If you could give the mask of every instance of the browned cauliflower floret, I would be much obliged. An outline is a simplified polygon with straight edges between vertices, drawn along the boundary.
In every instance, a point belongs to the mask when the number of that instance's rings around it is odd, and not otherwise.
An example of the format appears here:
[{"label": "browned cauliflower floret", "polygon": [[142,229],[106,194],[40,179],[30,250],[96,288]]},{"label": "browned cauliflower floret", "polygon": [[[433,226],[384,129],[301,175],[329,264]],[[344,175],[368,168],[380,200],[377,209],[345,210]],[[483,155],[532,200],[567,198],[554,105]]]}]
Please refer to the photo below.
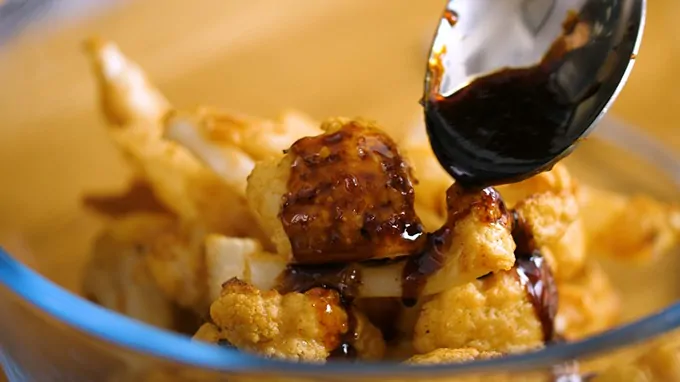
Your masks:
[{"label": "browned cauliflower floret", "polygon": [[557,163],[552,170],[538,174],[523,181],[511,184],[496,187],[503,197],[506,203],[509,207],[513,207],[519,202],[535,194],[548,193],[560,193],[564,191],[574,192],[577,188],[577,184],[573,179],[567,168],[563,164]]},{"label": "browned cauliflower floret", "polygon": [[114,43],[94,40],[89,42],[87,51],[99,86],[102,109],[110,125],[108,131],[111,138],[137,172],[152,186],[154,193],[162,203],[184,220],[199,221],[212,231],[239,236],[253,234],[258,227],[244,202],[244,187],[247,175],[254,165],[252,158],[241,152],[235,153],[238,158],[234,160],[230,169],[231,173],[242,175],[233,177],[233,182],[228,182],[198,160],[185,147],[162,138],[165,131],[163,118],[172,108],[137,65],[122,54]]},{"label": "browned cauliflower floret", "polygon": [[542,245],[553,243],[563,237],[568,228],[576,221],[579,213],[579,209],[575,198],[572,193],[567,192],[555,193],[550,192],[546,193],[536,194],[522,200],[515,205],[515,210],[521,217],[530,229],[537,244]]},{"label": "browned cauliflower floret", "polygon": [[[596,374],[591,381],[596,382],[657,382],[676,381],[680,380],[680,348],[675,338],[666,336],[661,344],[655,344],[651,346],[643,346],[636,351],[638,357],[620,357],[608,368],[602,372]],[[677,337],[677,333],[670,336]]]},{"label": "browned cauliflower floret", "polygon": [[610,328],[617,321],[620,310],[620,303],[618,295],[609,281],[608,277],[597,263],[591,261],[574,277],[564,282],[558,283],[559,297],[559,304],[555,324],[558,330],[567,340],[575,340],[587,337]]},{"label": "browned cauliflower floret", "polygon": [[207,293],[208,284],[205,279],[206,267],[203,249],[203,243],[205,236],[205,231],[201,226],[175,220],[158,232],[148,244],[148,253],[145,259],[148,267],[157,284],[167,297],[182,307],[194,309],[199,312],[204,311],[209,306],[210,300]]},{"label": "browned cauliflower floret", "polygon": [[281,159],[270,159],[259,162],[248,177],[247,189],[246,193],[248,204],[255,215],[260,225],[276,248],[277,253],[287,260],[291,259],[292,251],[290,242],[279,217],[283,195],[287,193],[287,185],[293,158],[285,156]]},{"label": "browned cauliflower floret", "polygon": [[502,356],[502,353],[491,351],[482,351],[472,348],[462,348],[456,349],[444,348],[440,348],[424,354],[416,355],[407,360],[406,363],[411,364],[435,364],[458,363],[465,363],[474,361],[494,358]]},{"label": "browned cauliflower floret", "polygon": [[217,300],[220,296],[222,289],[222,285],[225,281],[236,278],[249,283],[259,289],[266,290],[274,288],[277,282],[287,267],[288,263],[275,254],[264,251],[259,242],[254,239],[226,237],[222,235],[211,234],[206,237],[205,244],[205,254],[208,288],[208,296],[211,302]]},{"label": "browned cauliflower floret", "polygon": [[[411,172],[393,140],[374,124],[366,121],[335,118],[323,122],[324,134],[302,138],[292,144],[285,157],[277,164],[269,163],[251,174],[247,191],[250,204],[282,255],[291,257],[297,263],[319,263],[357,261],[379,258],[395,258],[415,252],[424,241],[423,229],[414,209],[414,192],[410,177]],[[286,234],[287,240],[283,239],[282,231]]]},{"label": "browned cauliflower floret", "polygon": [[647,260],[652,259],[672,248],[680,238],[680,208],[657,201],[645,196],[639,195],[629,197],[606,191],[581,186],[578,195],[587,234],[587,239],[590,251],[594,254],[606,256],[622,260]]},{"label": "browned cauliflower floret", "polygon": [[173,330],[175,322],[175,309],[171,300],[160,290],[150,272],[145,261],[150,245],[156,236],[175,222],[171,216],[157,214],[135,214],[111,222],[95,241],[89,262],[85,270],[83,290],[86,296],[98,304],[153,325]]},{"label": "browned cauliflower floret", "polygon": [[[341,345],[349,330],[348,315],[337,292],[316,287],[304,293],[291,292],[283,295],[273,290],[263,292],[246,283],[235,278],[225,283],[220,298],[211,305],[210,315],[215,327],[207,326],[199,331],[197,339],[212,340],[223,338],[238,349],[256,353],[264,356],[311,362],[323,362],[329,357],[330,353]],[[382,358],[385,348],[381,333],[358,311],[352,311],[356,318],[355,335],[352,344],[361,359],[374,360]]]},{"label": "browned cauliflower floret", "polygon": [[583,267],[585,263],[587,251],[586,250],[586,242],[585,231],[583,227],[582,220],[579,218],[570,225],[562,237],[558,240],[541,247],[540,251],[548,261],[554,275],[557,280],[565,280],[569,279],[578,273]]},{"label": "browned cauliflower floret", "polygon": [[476,281],[451,289],[433,297],[431,301],[425,303],[416,324],[414,336],[414,347],[418,353],[427,353],[440,348],[472,348],[482,351],[496,351],[504,353],[514,353],[542,347],[544,342],[543,326],[537,317],[534,307],[528,298],[527,292],[520,282],[514,270],[497,273]]}]

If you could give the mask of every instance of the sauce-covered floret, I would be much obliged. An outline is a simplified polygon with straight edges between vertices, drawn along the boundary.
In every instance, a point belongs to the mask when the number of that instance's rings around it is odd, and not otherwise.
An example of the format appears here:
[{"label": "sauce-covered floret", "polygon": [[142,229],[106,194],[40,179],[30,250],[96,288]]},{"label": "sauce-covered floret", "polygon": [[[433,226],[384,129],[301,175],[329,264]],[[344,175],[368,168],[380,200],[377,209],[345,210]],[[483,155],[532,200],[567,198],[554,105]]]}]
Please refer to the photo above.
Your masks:
[{"label": "sauce-covered floret", "polygon": [[302,263],[322,263],[392,257],[398,254],[412,253],[424,240],[422,228],[414,208],[414,192],[409,168],[401,156],[394,141],[371,123],[357,120],[331,120],[322,127],[327,131],[319,136],[300,139],[291,146],[288,154],[292,160],[287,192],[284,196],[280,217],[292,247],[292,252],[296,261]]}]

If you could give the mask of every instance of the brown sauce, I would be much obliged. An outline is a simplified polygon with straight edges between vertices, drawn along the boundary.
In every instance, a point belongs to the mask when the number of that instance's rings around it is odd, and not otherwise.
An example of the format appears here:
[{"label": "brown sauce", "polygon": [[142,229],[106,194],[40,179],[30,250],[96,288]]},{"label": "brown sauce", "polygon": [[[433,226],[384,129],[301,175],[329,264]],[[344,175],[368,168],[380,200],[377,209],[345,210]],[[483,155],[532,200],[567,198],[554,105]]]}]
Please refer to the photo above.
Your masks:
[{"label": "brown sauce", "polygon": [[314,288],[320,288],[337,291],[340,295],[341,303],[347,312],[347,331],[342,335],[339,345],[331,352],[329,359],[342,360],[354,360],[358,355],[353,343],[358,339],[357,327],[357,319],[353,312],[355,299],[358,295],[358,290],[361,285],[361,274],[358,268],[351,264],[332,264],[330,265],[290,265],[280,280],[278,289],[280,293],[298,292],[303,293]]},{"label": "brown sauce", "polygon": [[572,13],[564,23],[564,35],[554,42],[549,51],[538,65],[525,68],[507,68],[475,79],[468,85],[448,96],[439,95],[439,85],[445,69],[441,62],[446,50],[445,46],[433,53],[429,63],[430,93],[424,101],[426,122],[434,151],[443,167],[459,182],[469,186],[480,187],[515,182],[548,169],[562,155],[566,154],[582,131],[575,131],[571,123],[578,108],[584,100],[590,97],[596,89],[589,89],[577,97],[567,96],[568,92],[562,88],[555,74],[564,62],[567,53],[587,44],[590,34],[590,25],[580,22]]},{"label": "brown sauce", "polygon": [[123,194],[117,195],[88,195],[82,198],[84,206],[102,215],[113,218],[121,217],[129,214],[138,212],[157,213],[165,213],[170,214],[170,212],[155,196],[152,189],[148,183],[139,180],[135,180],[130,184],[128,188]]},{"label": "brown sauce", "polygon": [[537,317],[540,321],[543,329],[543,335],[545,343],[552,343],[559,340],[559,336],[556,335],[554,322],[558,305],[558,295],[556,285],[551,270],[544,258],[536,247],[533,237],[530,230],[518,214],[514,212],[513,235],[516,246],[515,255],[516,259],[515,268],[518,279],[525,289],[534,308]]},{"label": "brown sauce", "polygon": [[313,137],[302,138],[293,144],[288,152],[293,158],[288,185],[288,192],[284,197],[280,218],[291,244],[295,262],[303,264],[315,264],[360,261],[375,258],[391,257],[414,252],[424,244],[423,228],[419,219],[415,214],[413,185],[410,174],[410,169],[399,153],[393,140],[382,132],[356,121],[347,123],[338,130]]},{"label": "brown sauce", "polygon": [[464,218],[474,211],[478,213],[488,223],[502,221],[505,225],[509,224],[509,219],[507,211],[500,195],[494,188],[475,189],[463,188],[460,184],[455,184],[447,190],[447,220],[443,227],[427,236],[427,245],[422,252],[409,258],[403,272],[402,279],[402,301],[405,306],[414,306],[421,294],[429,276],[437,272],[443,267],[445,259],[445,252],[451,244],[453,231],[458,221]]}]

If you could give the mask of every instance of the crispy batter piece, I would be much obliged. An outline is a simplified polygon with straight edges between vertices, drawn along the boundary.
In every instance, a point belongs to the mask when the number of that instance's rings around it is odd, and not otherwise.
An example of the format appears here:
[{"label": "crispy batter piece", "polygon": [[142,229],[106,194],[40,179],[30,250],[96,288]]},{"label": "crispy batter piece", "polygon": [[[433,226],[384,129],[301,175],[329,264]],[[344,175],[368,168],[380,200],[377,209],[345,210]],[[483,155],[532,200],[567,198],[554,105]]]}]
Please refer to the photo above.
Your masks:
[{"label": "crispy batter piece", "polygon": [[[341,303],[339,293],[317,287],[304,293],[294,292],[282,295],[275,291],[260,291],[249,284],[233,278],[225,283],[220,298],[212,304],[210,311],[213,324],[204,325],[194,338],[213,342],[220,339],[225,339],[240,350],[253,352],[264,356],[310,362],[325,362],[331,352],[341,344],[343,336],[348,330],[348,315]],[[381,333],[359,312],[353,311],[357,319],[355,347],[360,359],[375,360],[382,358],[385,348]]]},{"label": "crispy batter piece", "polygon": [[482,351],[495,351],[505,353],[515,353],[543,347],[543,330],[525,289],[520,283],[514,271],[504,271],[449,290],[435,296],[423,306],[414,331],[414,348],[419,353],[427,353],[440,348],[472,348]]}]

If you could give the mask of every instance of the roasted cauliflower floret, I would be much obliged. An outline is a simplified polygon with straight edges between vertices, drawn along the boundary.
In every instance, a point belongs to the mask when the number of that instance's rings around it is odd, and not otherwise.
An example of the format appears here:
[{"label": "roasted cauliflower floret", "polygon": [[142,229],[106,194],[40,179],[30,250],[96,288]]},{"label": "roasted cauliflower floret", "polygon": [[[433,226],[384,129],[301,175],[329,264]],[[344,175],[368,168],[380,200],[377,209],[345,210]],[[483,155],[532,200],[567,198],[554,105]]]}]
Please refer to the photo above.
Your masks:
[{"label": "roasted cauliflower floret", "polygon": [[[515,244],[511,236],[509,216],[498,193],[492,188],[473,191],[467,191],[455,183],[447,192],[447,220],[443,227],[430,237],[431,248],[425,253],[437,259],[439,270],[431,274],[425,273],[427,279],[423,289],[424,294],[437,293],[449,288],[441,288],[445,285],[451,287],[451,283],[447,282],[452,274],[459,274],[462,281],[470,281],[487,273],[502,270],[509,270],[515,262]],[[418,273],[413,280],[410,274],[405,277],[404,284],[409,287],[412,282],[418,282]],[[424,265],[428,258],[423,258],[420,263]],[[417,296],[405,296],[411,298]]]},{"label": "roasted cauliflower floret", "polygon": [[[322,263],[400,257],[411,253],[424,242],[423,229],[414,209],[414,193],[409,168],[392,140],[373,124],[365,121],[335,118],[322,123],[324,134],[300,139],[293,144],[279,163],[265,163],[251,174],[247,191],[250,205],[260,218],[282,255],[290,257],[300,263]],[[285,245],[281,232],[285,232],[290,248]]]},{"label": "roasted cauliflower floret", "polygon": [[512,353],[521,352],[542,347],[544,343],[544,334],[542,326],[525,289],[514,270],[495,273],[482,279],[449,290],[435,296],[423,306],[414,331],[414,348],[419,353],[427,353],[440,348],[472,348],[482,351],[496,351],[504,353]]},{"label": "roasted cauliflower floret", "polygon": [[239,183],[228,184],[214,172],[200,162],[187,150],[179,144],[163,139],[164,131],[163,118],[171,108],[168,102],[147,78],[143,71],[133,62],[126,58],[113,43],[94,40],[87,44],[87,52],[91,60],[93,70],[97,78],[102,109],[110,125],[108,132],[114,142],[137,172],[152,186],[154,193],[165,206],[187,221],[199,221],[213,231],[238,236],[244,236],[257,230],[257,225],[244,203],[244,189],[237,187],[245,185],[245,179],[254,162],[244,154],[238,157],[242,159],[230,171],[243,173]]},{"label": "roasted cauliflower floret", "polygon": [[348,313],[343,306],[337,292],[316,287],[304,293],[291,292],[283,295],[273,290],[263,292],[246,283],[234,278],[225,282],[220,298],[213,303],[210,310],[210,315],[215,327],[207,325],[197,333],[196,339],[215,341],[223,338],[240,350],[252,352],[265,356],[310,362],[325,362],[332,352],[340,346],[346,337],[353,337],[352,343],[360,359],[375,360],[383,357],[385,346],[380,331],[371,325],[360,312],[352,311],[356,318],[355,335],[348,335],[349,325]]},{"label": "roasted cauliflower floret", "polygon": [[578,194],[578,199],[582,212],[587,234],[588,249],[597,255],[606,256],[621,260],[647,260],[652,259],[664,253],[677,244],[680,238],[680,207],[663,203],[642,195],[626,196],[607,191],[599,190],[588,187],[582,187]]},{"label": "roasted cauliflower floret", "polygon": [[578,188],[577,182],[572,177],[565,165],[558,163],[549,171],[540,173],[523,181],[496,187],[503,197],[506,203],[509,207],[513,207],[522,200],[526,199],[535,194],[550,193],[558,194],[566,191],[574,194]]},{"label": "roasted cauliflower floret", "polygon": [[579,211],[578,205],[575,197],[571,193],[565,192],[556,194],[551,192],[546,193],[536,194],[522,200],[515,205],[514,209],[521,217],[530,229],[537,244],[542,245],[553,243],[561,238],[578,217]]},{"label": "roasted cauliflower floret", "polygon": [[638,356],[633,358],[629,357],[624,358],[620,357],[608,368],[602,372],[596,374],[591,381],[598,382],[612,382],[665,381],[675,381],[680,380],[680,347],[677,343],[677,333],[670,335],[676,337],[669,340],[668,333],[660,343],[649,346],[643,346],[638,352]]},{"label": "roasted cauliflower floret", "polygon": [[440,348],[424,354],[414,355],[405,362],[409,364],[423,364],[421,365],[432,364],[461,363],[471,362],[477,360],[482,360],[494,358],[502,356],[502,353],[494,351],[482,351],[472,348],[462,348],[456,349],[444,348]]},{"label": "roasted cauliflower floret", "polygon": [[208,287],[208,295],[211,301],[217,300],[220,296],[223,283],[233,278],[237,278],[253,285],[259,289],[266,290],[274,288],[276,284],[288,265],[281,257],[264,250],[258,241],[247,238],[236,238],[213,234],[206,236],[205,245],[205,251]]},{"label": "roasted cauliflower floret", "polygon": [[175,320],[174,307],[170,300],[158,287],[147,266],[145,258],[148,254],[149,248],[155,237],[173,223],[173,218],[163,214],[135,214],[111,222],[104,231],[99,234],[93,246],[89,262],[85,270],[83,290],[86,296],[100,305],[161,328],[174,329]]},{"label": "roasted cauliflower floret", "polygon": [[206,233],[205,229],[199,225],[176,220],[157,233],[148,244],[148,253],[145,259],[148,267],[157,284],[167,297],[183,307],[193,309],[199,312],[204,311],[209,306],[210,300],[207,294],[207,284],[205,279],[206,265],[203,244]]},{"label": "roasted cauliflower floret", "polygon": [[567,340],[578,340],[598,333],[608,329],[617,322],[620,310],[620,302],[619,297],[610,282],[607,276],[598,264],[590,261],[576,276],[564,282],[558,282],[559,298],[559,304],[555,324],[558,332],[562,334]]},{"label": "roasted cauliflower floret", "polygon": [[587,252],[586,247],[586,234],[583,226],[582,219],[578,218],[577,220],[571,223],[562,237],[555,241],[541,247],[540,251],[548,261],[552,270],[553,274],[557,280],[567,280],[579,273],[585,264]]}]

